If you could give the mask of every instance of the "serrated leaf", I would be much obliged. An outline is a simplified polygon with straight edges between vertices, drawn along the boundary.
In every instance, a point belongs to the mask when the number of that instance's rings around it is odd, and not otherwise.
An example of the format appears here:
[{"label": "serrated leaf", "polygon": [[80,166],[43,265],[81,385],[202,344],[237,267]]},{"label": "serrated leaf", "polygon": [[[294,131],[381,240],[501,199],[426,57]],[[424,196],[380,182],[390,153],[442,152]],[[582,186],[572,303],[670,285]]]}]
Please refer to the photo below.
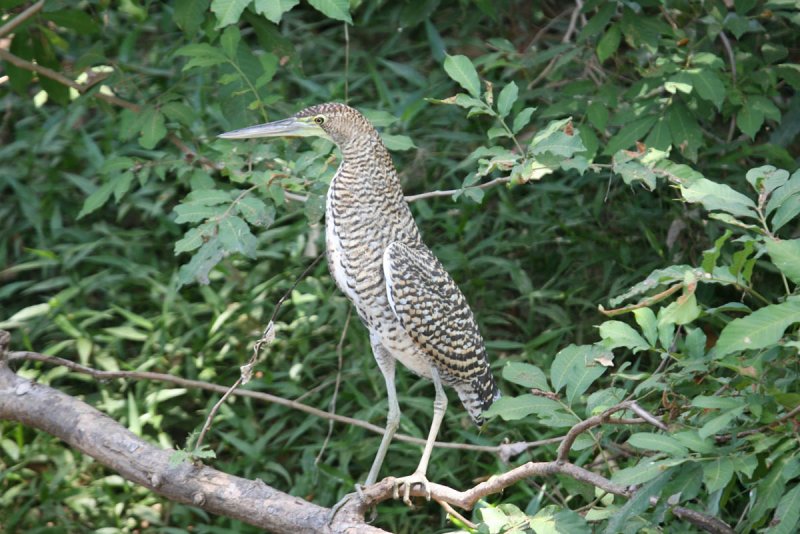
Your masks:
[{"label": "serrated leaf", "polygon": [[176,214],[176,223],[190,223],[199,222],[214,217],[222,215],[225,211],[225,207],[221,206],[208,206],[196,203],[185,203],[175,206],[173,210]]},{"label": "serrated leaf", "polygon": [[237,210],[249,224],[262,227],[268,227],[274,222],[275,214],[275,208],[271,205],[267,205],[262,199],[249,195],[241,199],[237,205]]},{"label": "serrated leaf", "polygon": [[800,321],[800,299],[795,298],[779,304],[769,305],[756,311],[745,317],[731,321],[722,331],[716,345],[716,354],[718,358],[736,351],[760,349],[776,344],[781,338],[785,330],[791,325]]},{"label": "serrated leaf", "polygon": [[246,222],[238,216],[230,215],[220,220],[218,228],[218,235],[221,246],[228,252],[238,252],[250,257],[255,257],[256,245],[256,240]]},{"label": "serrated leaf", "polygon": [[283,14],[289,11],[299,4],[299,0],[255,0],[254,5],[256,13],[262,14],[268,19],[275,24],[279,24]]},{"label": "serrated leaf", "polygon": [[209,282],[209,272],[224,258],[226,254],[221,245],[218,238],[215,237],[202,245],[198,251],[187,264],[181,266],[178,277],[179,281],[182,285],[188,284],[194,281],[206,286]]},{"label": "serrated leaf", "polygon": [[175,255],[185,252],[189,252],[198,248],[212,237],[216,231],[217,223],[211,222],[209,223],[205,223],[197,227],[192,228],[185,233],[184,237],[175,243],[174,250]]},{"label": "serrated leaf", "polygon": [[705,100],[712,102],[719,111],[726,96],[725,86],[716,73],[709,69],[690,69],[686,72],[690,74],[694,88],[699,96]]},{"label": "serrated leaf", "polygon": [[622,347],[628,348],[635,353],[650,348],[650,344],[643,338],[630,326],[622,321],[606,321],[599,326],[599,333],[602,339],[602,343],[606,348],[611,349]]},{"label": "serrated leaf", "polygon": [[515,82],[512,81],[505,86],[498,96],[497,107],[500,116],[504,118],[508,115],[512,108],[518,97],[518,88]]},{"label": "serrated leaf", "polygon": [[447,74],[467,91],[473,98],[480,99],[480,83],[478,74],[470,59],[463,55],[454,55],[456,56],[447,55],[444,62],[444,68]]},{"label": "serrated leaf", "polygon": [[544,372],[539,367],[523,362],[509,362],[503,367],[502,374],[503,378],[508,381],[522,386],[528,388],[533,388],[545,391],[551,391]]},{"label": "serrated leaf", "polygon": [[328,17],[345,22],[349,24],[353,24],[350,12],[350,5],[349,0],[308,0],[310,5]]},{"label": "serrated leaf", "polygon": [[199,204],[209,206],[230,203],[232,199],[230,192],[216,189],[203,189],[190,192],[185,198],[183,202],[186,204]]},{"label": "serrated leaf", "polygon": [[211,10],[215,15],[218,21],[216,28],[221,28],[238,22],[244,9],[250,4],[252,0],[212,0],[211,5]]},{"label": "serrated leaf", "polygon": [[674,103],[667,111],[667,120],[669,127],[672,140],[672,145],[676,148],[689,159],[695,160],[697,156],[697,152],[702,142],[702,132],[696,118],[683,103]]},{"label": "serrated leaf", "polygon": [[204,20],[206,11],[211,0],[176,0],[174,7],[173,18],[178,27],[187,35],[194,35]]},{"label": "serrated leaf", "polygon": [[232,59],[236,57],[238,46],[241,40],[241,35],[237,26],[228,26],[222,33],[220,40],[220,44],[227,57]]},{"label": "serrated leaf", "polygon": [[683,295],[670,304],[659,312],[659,325],[664,324],[684,325],[692,322],[700,315],[701,311],[697,304],[696,297],[693,291],[687,295]]},{"label": "serrated leaf", "polygon": [[796,284],[800,285],[800,239],[784,240],[779,240],[768,238],[765,243],[767,251],[776,267],[789,279]]}]

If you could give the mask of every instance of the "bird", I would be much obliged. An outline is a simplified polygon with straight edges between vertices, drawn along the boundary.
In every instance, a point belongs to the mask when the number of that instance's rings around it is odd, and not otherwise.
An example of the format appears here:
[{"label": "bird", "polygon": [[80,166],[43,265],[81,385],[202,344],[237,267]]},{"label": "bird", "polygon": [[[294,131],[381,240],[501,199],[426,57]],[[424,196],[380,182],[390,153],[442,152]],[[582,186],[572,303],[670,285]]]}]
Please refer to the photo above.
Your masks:
[{"label": "bird", "polygon": [[404,502],[410,505],[409,493],[415,485],[421,485],[428,500],[431,494],[427,470],[434,443],[447,407],[447,398],[443,385],[453,388],[475,424],[482,426],[483,414],[500,395],[489,365],[485,345],[473,313],[460,289],[430,249],[425,245],[403,193],[399,177],[390,155],[378,132],[363,114],[346,104],[331,102],[308,107],[285,119],[235,130],[219,135],[222,139],[239,139],[316,136],[331,140],[341,152],[341,162],[330,183],[326,198],[325,221],[326,255],[330,272],[337,286],[351,302],[368,331],[373,354],[384,379],[388,400],[388,413],[384,433],[364,486],[375,484],[390,444],[399,424],[401,414],[395,386],[396,361],[417,375],[432,381],[435,389],[433,418],[420,462],[414,474],[394,479],[394,497],[398,499],[401,488]]}]

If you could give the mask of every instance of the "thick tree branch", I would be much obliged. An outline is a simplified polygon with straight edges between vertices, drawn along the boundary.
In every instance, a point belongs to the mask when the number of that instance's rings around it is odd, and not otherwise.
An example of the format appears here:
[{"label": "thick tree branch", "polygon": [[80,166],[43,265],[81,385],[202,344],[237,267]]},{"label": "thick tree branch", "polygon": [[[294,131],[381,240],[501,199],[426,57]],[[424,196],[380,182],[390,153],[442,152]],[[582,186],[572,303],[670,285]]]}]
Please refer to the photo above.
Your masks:
[{"label": "thick tree branch", "polygon": [[211,513],[227,516],[275,532],[299,533],[324,532],[384,532],[365,523],[362,517],[340,512],[329,524],[330,510],[274,489],[259,480],[249,480],[227,474],[206,466],[186,463],[171,467],[168,462],[173,452],[154,446],[87,404],[47,386],[35,383],[15,375],[4,361],[0,361],[0,419],[13,420],[60,438],[72,447],[93,458],[127,479],[171,500],[201,508]]}]

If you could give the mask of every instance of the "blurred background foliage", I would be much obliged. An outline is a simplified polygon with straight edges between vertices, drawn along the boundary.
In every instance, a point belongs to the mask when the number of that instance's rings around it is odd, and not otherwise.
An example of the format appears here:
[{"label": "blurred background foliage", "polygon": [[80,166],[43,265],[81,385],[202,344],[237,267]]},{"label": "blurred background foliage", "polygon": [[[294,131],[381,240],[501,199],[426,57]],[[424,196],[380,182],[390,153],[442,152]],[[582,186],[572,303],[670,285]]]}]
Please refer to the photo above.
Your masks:
[{"label": "blurred background foliage", "polygon": [[[473,1],[220,0],[159,2],[87,0],[76,2],[47,0],[42,10],[0,40],[0,140],[0,327],[12,331],[12,347],[69,358],[100,369],[153,370],[226,385],[234,382],[280,298],[324,246],[321,230],[326,185],[336,168],[335,150],[325,140],[238,144],[214,139],[222,131],[284,117],[309,104],[344,99],[367,114],[387,139],[407,195],[449,189],[455,194],[418,200],[411,205],[426,240],[461,286],[478,318],[498,378],[507,362],[525,362],[549,370],[564,347],[598,342],[599,308],[657,270],[673,265],[750,267],[744,282],[698,285],[696,299],[707,353],[729,320],[794,293],[793,273],[764,257],[765,239],[798,238],[797,210],[789,206],[782,226],[753,230],[708,215],[664,178],[664,161],[687,165],[711,180],[747,194],[746,171],[767,164],[794,172],[799,154],[800,14],[796,1],[627,2]],[[170,531],[248,531],[246,526],[155,497],[39,432],[0,422],[0,513],[8,531]],[[293,290],[276,323],[277,337],[249,386],[327,410],[339,371],[343,377],[335,411],[383,425],[386,393],[362,326],[355,320],[345,327],[350,308],[321,263]],[[208,441],[217,454],[215,467],[330,506],[367,472],[380,436],[338,423],[326,448],[327,421],[274,405],[236,399],[222,408]],[[218,397],[143,381],[98,382],[61,369],[26,363],[19,372],[84,399],[138,433],[168,447],[182,447]],[[647,406],[654,412],[675,408],[667,400],[742,391],[756,392],[770,413],[749,420],[730,415],[719,431],[764,425],[798,404],[796,345],[775,341],[759,357],[775,374],[704,360],[704,368],[680,368]],[[774,467],[799,466],[796,455],[772,457],[769,448],[797,449],[797,435],[789,432],[782,439],[754,446],[746,463],[685,493],[685,500],[745,531],[766,527],[783,496],[800,494],[790,475],[759,501],[776,476]],[[599,331],[626,371],[610,369],[590,390],[631,392],[666,359],[677,358],[674,345],[644,351],[614,337],[613,326]],[[541,439],[564,433],[534,420],[494,420],[480,433],[453,404],[439,439],[480,444]],[[532,515],[552,503],[578,510],[596,501],[592,489],[562,478],[525,481],[491,502],[507,502]],[[510,467],[491,454],[435,450],[428,478],[458,488]],[[401,371],[398,377],[403,433],[424,437],[430,422],[433,388]],[[453,529],[436,504],[411,512],[401,505],[382,504],[376,524],[399,533]],[[554,130],[580,141],[578,152],[552,162],[553,149],[532,157],[537,134],[568,116]],[[391,448],[383,474],[403,475],[414,471],[420,448],[398,443]],[[632,432],[622,427],[599,437],[623,466],[638,459],[623,442]],[[554,446],[525,452],[513,462],[553,460]],[[722,308],[743,298],[754,287],[764,299],[745,309]],[[512,372],[499,386],[511,398],[526,390]],[[5,24],[30,3],[0,0]],[[516,513],[504,508],[481,528],[494,531]],[[53,70],[76,87],[30,71],[25,61]],[[511,174],[512,183],[484,189],[463,188]],[[650,528],[666,520],[662,512],[625,529]],[[447,57],[465,59],[470,67],[454,73]],[[625,164],[654,152],[661,163]],[[549,168],[539,174],[524,165],[535,160]],[[736,237],[717,242],[731,225]]]}]

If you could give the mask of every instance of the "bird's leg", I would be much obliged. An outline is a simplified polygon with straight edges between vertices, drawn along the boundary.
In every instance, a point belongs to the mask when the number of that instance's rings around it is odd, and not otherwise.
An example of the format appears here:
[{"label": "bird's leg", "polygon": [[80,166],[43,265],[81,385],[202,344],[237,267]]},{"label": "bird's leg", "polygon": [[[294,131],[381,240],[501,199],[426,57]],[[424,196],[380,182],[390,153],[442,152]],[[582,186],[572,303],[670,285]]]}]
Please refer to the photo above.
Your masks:
[{"label": "bird's leg", "polygon": [[394,498],[399,498],[399,487],[404,485],[403,500],[407,505],[411,506],[410,496],[410,492],[414,484],[420,484],[424,487],[427,499],[430,500],[431,494],[428,479],[427,481],[426,474],[429,461],[437,435],[447,407],[447,398],[442,385],[437,369],[431,366],[431,376],[435,389],[435,394],[433,419],[423,453],[416,471],[412,475],[400,478],[395,481],[394,494]]},{"label": "bird's leg", "polygon": [[373,340],[373,350],[376,360],[383,375],[386,385],[388,401],[388,410],[387,421],[383,437],[366,480],[365,487],[374,484],[377,480],[378,475],[392,439],[397,429],[400,419],[400,412],[394,380],[395,376],[395,361],[377,341]]}]

